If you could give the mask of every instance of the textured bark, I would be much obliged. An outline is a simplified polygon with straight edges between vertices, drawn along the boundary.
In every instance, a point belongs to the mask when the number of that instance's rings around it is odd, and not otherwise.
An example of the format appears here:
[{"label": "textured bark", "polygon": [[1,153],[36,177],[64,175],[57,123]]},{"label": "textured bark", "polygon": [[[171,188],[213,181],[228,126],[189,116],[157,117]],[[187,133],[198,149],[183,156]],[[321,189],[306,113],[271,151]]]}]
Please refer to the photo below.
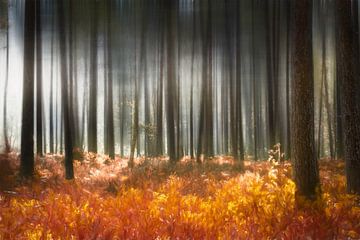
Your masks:
[{"label": "textured bark", "polygon": [[[360,124],[360,103],[356,100],[360,92],[359,83],[360,79],[357,70],[359,66],[359,46],[359,36],[358,29],[355,29],[353,25],[357,24],[356,14],[352,17],[353,10],[352,12],[351,0],[336,0],[337,18],[337,64],[337,71],[341,77],[339,79],[341,91],[341,107],[343,111],[342,119],[344,134],[344,155],[346,166],[347,190],[351,193],[360,194]],[[354,7],[358,5],[355,3]]]},{"label": "textured bark", "polygon": [[34,134],[34,68],[35,30],[36,0],[25,0],[25,16],[24,39],[24,66],[23,89],[23,103],[21,133],[21,158],[20,171],[23,176],[28,177],[33,176],[34,172],[34,138],[33,140]]},{"label": "textured bark", "polygon": [[294,63],[293,81],[292,88],[292,103],[291,124],[292,128],[291,135],[291,142],[292,144],[291,153],[293,164],[293,174],[297,190],[296,194],[300,196],[304,196],[311,199],[315,197],[319,186],[319,182],[318,165],[315,152],[314,131],[314,93],[313,70],[312,37],[312,0],[305,0],[303,1],[296,1],[294,5],[294,17],[295,28],[293,33],[294,51],[293,59]]}]

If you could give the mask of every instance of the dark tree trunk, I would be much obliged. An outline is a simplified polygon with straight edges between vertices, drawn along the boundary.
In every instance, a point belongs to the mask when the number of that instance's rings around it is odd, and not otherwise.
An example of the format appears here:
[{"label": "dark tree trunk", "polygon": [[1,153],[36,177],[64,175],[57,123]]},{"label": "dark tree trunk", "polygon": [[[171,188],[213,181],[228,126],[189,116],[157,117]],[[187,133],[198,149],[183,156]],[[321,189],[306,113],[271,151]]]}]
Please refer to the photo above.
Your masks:
[{"label": "dark tree trunk", "polygon": [[175,119],[175,110],[177,106],[176,100],[176,83],[175,60],[175,28],[176,6],[178,6],[177,0],[166,0],[167,20],[167,33],[166,37],[167,41],[166,45],[167,47],[166,51],[167,53],[167,99],[167,121],[168,143],[168,153],[170,162],[175,163],[178,159],[176,142]]},{"label": "dark tree trunk", "polygon": [[258,160],[258,141],[259,136],[258,123],[259,125],[258,118],[258,107],[257,88],[257,83],[255,65],[256,67],[255,60],[255,9],[255,1],[252,1],[251,4],[252,18],[251,23],[252,45],[251,43],[252,49],[251,67],[252,79],[252,84],[253,90],[252,94],[253,100],[253,122],[254,142],[254,161]]},{"label": "dark tree trunk", "polygon": [[111,13],[112,9],[111,4],[111,0],[107,0],[107,8],[108,6],[107,13],[107,82],[108,80],[107,89],[107,114],[106,118],[107,122],[106,126],[107,128],[107,132],[106,136],[107,140],[107,147],[106,151],[109,155],[111,159],[115,159],[114,133],[114,129],[113,108],[113,86],[112,63],[112,37],[111,30],[112,32],[111,25]]},{"label": "dark tree trunk", "polygon": [[315,197],[319,189],[319,180],[318,165],[315,152],[314,133],[314,93],[313,70],[312,39],[312,0],[305,0],[303,1],[296,1],[293,8],[294,14],[295,28],[293,33],[294,51],[293,62],[294,60],[294,69],[292,91],[292,106],[291,123],[292,129],[291,133],[293,173],[297,189],[296,194],[299,196],[304,196],[310,199]]},{"label": "dark tree trunk", "polygon": [[65,159],[65,175],[66,179],[74,179],[73,158],[73,149],[74,145],[73,140],[73,125],[70,107],[69,105],[70,101],[69,96],[68,80],[67,73],[68,72],[67,65],[66,50],[65,19],[65,15],[64,2],[61,0],[58,3],[58,10],[59,36],[60,46],[61,76],[61,95],[63,116],[64,132]]},{"label": "dark tree trunk", "polygon": [[21,138],[21,161],[20,170],[22,175],[26,177],[31,177],[34,173],[34,126],[34,64],[35,34],[36,0],[25,0],[25,16],[24,39],[24,67],[23,90],[23,106],[22,115]]},{"label": "dark tree trunk", "polygon": [[194,157],[194,111],[193,107],[194,103],[194,94],[193,90],[195,78],[194,80],[194,67],[195,49],[196,29],[196,11],[195,13],[196,7],[196,3],[197,2],[193,1],[193,7],[192,12],[193,10],[192,21],[192,39],[191,68],[191,77],[190,98],[190,120],[189,118],[190,124],[189,128],[190,134],[190,156],[192,160]]},{"label": "dark tree trunk", "polygon": [[160,55],[160,65],[159,80],[157,94],[157,113],[156,120],[157,132],[156,136],[157,142],[157,155],[159,156],[163,154],[163,87],[164,79],[163,81],[164,75],[164,66],[165,60],[164,62],[165,56],[164,57],[165,43],[164,38],[165,32],[164,25],[164,13],[161,14],[160,31],[160,49],[159,47]]},{"label": "dark tree trunk", "polygon": [[41,34],[42,30],[41,17],[41,1],[36,1],[36,79],[36,134],[36,146],[37,155],[42,156],[43,154],[43,131],[42,102],[42,38]]},{"label": "dark tree trunk", "polygon": [[337,71],[341,77],[339,80],[340,81],[341,101],[341,107],[343,111],[343,118],[342,116],[344,135],[344,155],[346,166],[347,189],[349,193],[353,193],[360,194],[360,124],[360,103],[356,100],[360,93],[358,66],[359,68],[359,35],[357,25],[357,1],[353,6],[352,10],[352,0],[336,0],[337,18],[337,64]]},{"label": "dark tree trunk", "polygon": [[50,81],[49,110],[49,137],[50,153],[54,153],[54,126],[53,101],[53,92],[54,86],[53,88],[54,76],[53,62],[54,56],[54,30],[53,32],[55,25],[55,17],[54,14],[51,18],[52,23],[51,24],[52,28],[51,35],[51,42],[50,46],[51,50],[50,57],[51,58],[50,63]]},{"label": "dark tree trunk", "polygon": [[291,1],[287,1],[286,6],[286,10],[287,14],[286,15],[287,23],[286,28],[287,26],[286,35],[286,91],[286,140],[285,157],[288,159],[292,158],[291,157],[291,133],[290,108],[291,94],[290,90],[291,66],[290,64],[291,60],[291,47],[290,43],[291,39],[290,34],[291,36],[291,5]]},{"label": "dark tree trunk", "polygon": [[9,6],[7,6],[7,11],[6,30],[6,67],[5,65],[6,70],[5,77],[4,94],[4,98],[3,115],[3,132],[4,136],[5,152],[7,153],[11,151],[11,145],[9,139],[7,128],[7,92],[8,88],[9,72]]},{"label": "dark tree trunk", "polygon": [[97,51],[98,45],[97,47],[98,40],[97,42],[98,36],[98,22],[97,18],[98,14],[97,12],[98,2],[97,0],[92,0],[91,4],[93,16],[91,20],[90,53],[90,81],[89,86],[90,90],[89,99],[89,108],[88,115],[89,113],[88,122],[88,152],[97,152],[97,89],[98,81],[97,72],[98,74],[97,67]]},{"label": "dark tree trunk", "polygon": [[[138,146],[138,153],[139,151],[139,146],[138,141],[139,137],[139,98],[138,94],[139,92],[137,72],[137,45],[136,40],[134,43],[135,47],[134,52],[135,57],[134,62],[135,62],[134,67],[134,89],[133,93],[134,95],[134,99],[132,111],[133,111],[132,116],[132,125],[131,123],[132,133],[130,145],[130,155],[128,165],[131,169],[134,165],[134,158],[136,146]],[[135,39],[137,38],[137,31],[136,26],[137,28],[136,17],[136,8],[135,10],[134,16],[135,34]]]},{"label": "dark tree trunk", "polygon": [[237,149],[238,153],[238,158],[242,163],[244,159],[244,146],[243,133],[242,110],[242,90],[241,69],[242,69],[241,64],[241,33],[240,35],[241,27],[240,4],[239,0],[238,2],[237,0],[236,9],[236,14],[237,18],[236,20],[237,24],[236,29],[236,106],[237,104],[236,111],[236,116],[235,118],[238,125],[237,130],[238,145]]}]

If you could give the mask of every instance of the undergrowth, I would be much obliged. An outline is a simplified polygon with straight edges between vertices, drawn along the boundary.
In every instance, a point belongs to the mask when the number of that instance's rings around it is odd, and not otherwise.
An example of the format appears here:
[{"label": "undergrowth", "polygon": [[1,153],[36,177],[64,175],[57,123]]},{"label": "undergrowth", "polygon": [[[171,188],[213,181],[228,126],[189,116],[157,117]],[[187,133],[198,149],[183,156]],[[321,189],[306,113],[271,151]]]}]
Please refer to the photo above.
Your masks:
[{"label": "undergrowth", "polygon": [[[320,162],[320,171],[322,186],[321,197],[314,203],[305,202],[300,209],[295,202],[295,186],[291,178],[291,167],[289,163],[274,164],[267,162],[245,162],[245,168],[241,171],[234,169],[230,158],[220,157],[210,162],[198,165],[190,160],[185,160],[175,166],[170,166],[161,159],[138,159],[138,165],[132,171],[126,167],[126,159],[111,160],[106,157],[87,153],[82,161],[75,162],[76,179],[72,181],[64,180],[61,156],[49,155],[42,159],[38,159],[35,180],[26,183],[16,180],[16,155],[7,156],[8,163],[6,173],[8,177],[1,177],[0,204],[0,239],[163,239],[360,239],[360,204],[356,196],[345,194],[344,166],[342,162],[324,160]],[[17,184],[6,184],[10,181]]]}]

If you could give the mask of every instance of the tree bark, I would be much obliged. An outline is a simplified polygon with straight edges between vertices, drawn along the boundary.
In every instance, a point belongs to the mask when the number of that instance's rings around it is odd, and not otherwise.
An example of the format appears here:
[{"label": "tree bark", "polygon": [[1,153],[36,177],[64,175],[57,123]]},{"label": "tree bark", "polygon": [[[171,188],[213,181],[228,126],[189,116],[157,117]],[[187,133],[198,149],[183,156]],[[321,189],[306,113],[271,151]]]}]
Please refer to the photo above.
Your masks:
[{"label": "tree bark", "polygon": [[291,141],[292,145],[291,152],[293,164],[293,173],[296,186],[296,195],[312,199],[316,196],[319,190],[319,180],[318,165],[315,152],[314,131],[314,93],[313,70],[312,37],[312,0],[305,0],[303,1],[296,1],[294,5],[294,19],[295,23],[293,35],[294,49],[293,62],[294,60],[294,67],[292,91],[292,105],[291,124],[292,128],[291,135]]},{"label": "tree bark", "polygon": [[21,159],[20,170],[21,174],[25,177],[32,177],[34,173],[34,126],[34,64],[35,42],[35,30],[36,4],[36,0],[25,0],[25,16],[24,39],[24,65],[23,88],[23,103],[21,133]]},{"label": "tree bark", "polygon": [[[357,24],[357,12],[354,17],[352,14],[358,11],[352,9],[352,0],[336,0],[337,18],[337,59],[338,67],[337,71],[342,78],[337,79],[340,81],[341,97],[341,107],[343,111],[342,119],[344,134],[344,155],[346,166],[347,190],[350,193],[360,194],[360,124],[360,103],[356,100],[360,93],[359,84],[360,79],[357,70],[359,63],[359,36],[358,29],[353,26]],[[353,7],[358,6],[355,3]]]}]

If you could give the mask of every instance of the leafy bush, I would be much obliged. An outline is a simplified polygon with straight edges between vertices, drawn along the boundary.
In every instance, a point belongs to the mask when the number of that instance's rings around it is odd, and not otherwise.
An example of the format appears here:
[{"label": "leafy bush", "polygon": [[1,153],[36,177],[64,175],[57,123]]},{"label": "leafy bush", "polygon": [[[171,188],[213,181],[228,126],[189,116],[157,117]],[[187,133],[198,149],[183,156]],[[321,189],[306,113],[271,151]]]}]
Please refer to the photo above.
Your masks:
[{"label": "leafy bush", "polygon": [[[182,163],[170,170],[164,165],[160,164],[156,166],[146,163],[131,172],[125,168],[118,169],[118,165],[122,164],[120,159],[113,161],[110,166],[103,164],[104,158],[98,157],[97,164],[86,164],[86,160],[75,165],[78,178],[74,181],[60,180],[54,176],[42,177],[30,185],[15,188],[12,194],[0,193],[0,239],[185,239],[360,239],[360,205],[356,196],[345,194],[345,179],[343,173],[343,163],[336,161],[321,161],[321,177],[323,186],[321,198],[313,203],[305,202],[300,209],[295,203],[295,186],[291,178],[291,167],[289,163],[274,165],[268,162],[258,163],[246,162],[245,172],[236,172],[225,166],[210,163],[198,166],[191,162]],[[61,164],[47,163],[46,167],[61,168]],[[109,192],[105,189],[111,185],[117,190]],[[112,171],[119,171],[114,176],[108,177]],[[40,174],[46,169],[39,167]],[[86,173],[89,179],[84,181]]]}]

